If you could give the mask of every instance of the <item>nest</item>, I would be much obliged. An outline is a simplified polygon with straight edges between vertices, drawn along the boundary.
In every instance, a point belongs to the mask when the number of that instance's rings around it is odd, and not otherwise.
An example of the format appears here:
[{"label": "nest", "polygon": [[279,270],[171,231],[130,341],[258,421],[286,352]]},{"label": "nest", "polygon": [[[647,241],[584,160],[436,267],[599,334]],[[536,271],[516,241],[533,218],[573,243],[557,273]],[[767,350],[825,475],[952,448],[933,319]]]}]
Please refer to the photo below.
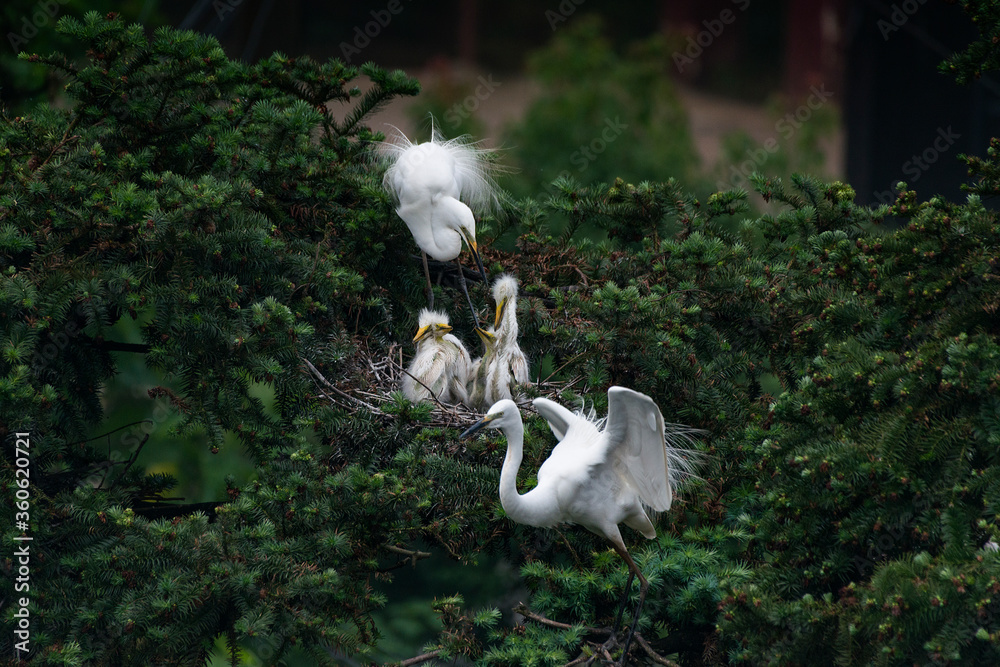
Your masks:
[{"label": "nest", "polygon": [[[361,341],[354,356],[349,363],[345,379],[338,383],[331,382],[308,359],[303,361],[320,390],[320,397],[328,400],[339,408],[352,414],[362,411],[388,419],[396,419],[395,415],[386,410],[386,406],[396,402],[391,393],[400,389],[404,375],[409,375],[404,364],[402,345],[391,343],[387,353],[380,350],[374,353],[368,341]],[[481,418],[482,414],[462,404],[446,404],[432,397],[432,414],[426,426],[448,428],[466,428]],[[529,396],[523,392],[514,398],[520,409],[534,412],[530,399],[538,395],[554,398],[577,383],[580,377],[568,382],[537,381],[527,388]]]}]

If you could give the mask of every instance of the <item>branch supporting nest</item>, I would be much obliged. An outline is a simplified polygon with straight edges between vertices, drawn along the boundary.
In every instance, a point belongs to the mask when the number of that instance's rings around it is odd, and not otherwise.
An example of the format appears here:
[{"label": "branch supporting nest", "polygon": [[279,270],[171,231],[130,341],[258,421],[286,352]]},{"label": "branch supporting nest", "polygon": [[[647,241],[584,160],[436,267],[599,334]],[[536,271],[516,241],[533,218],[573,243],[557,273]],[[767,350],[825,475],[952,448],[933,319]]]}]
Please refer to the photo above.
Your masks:
[{"label": "branch supporting nest", "polygon": [[[392,344],[387,351],[374,356],[373,351],[362,342],[358,347],[358,351],[347,367],[345,381],[334,383],[308,359],[302,359],[303,364],[321,390],[321,396],[350,413],[356,413],[363,410],[373,415],[394,419],[398,418],[385,409],[385,405],[393,403],[392,392],[399,390],[404,376],[409,376],[426,389],[434,406],[429,420],[424,425],[434,428],[465,428],[480,418],[481,414],[461,404],[446,404],[437,399],[425,384],[410,374],[403,365],[402,348],[397,344]],[[569,383],[538,382],[534,386],[552,395],[574,384],[575,380]],[[519,400],[519,407],[523,410],[534,411],[529,401]]]},{"label": "branch supporting nest", "polygon": [[[571,630],[574,626],[547,618],[530,610],[523,602],[514,607],[514,611],[529,620],[544,626],[562,630]],[[582,652],[580,656],[568,663],[564,667],[592,664],[594,659],[600,655],[607,662],[613,662],[606,643],[602,645],[592,645],[593,653]],[[633,638],[653,662],[670,667],[679,667],[679,665],[657,653],[642,636],[640,632],[636,631]],[[613,637],[615,633],[611,628],[597,628],[585,625],[584,630],[587,634],[605,637]]]}]

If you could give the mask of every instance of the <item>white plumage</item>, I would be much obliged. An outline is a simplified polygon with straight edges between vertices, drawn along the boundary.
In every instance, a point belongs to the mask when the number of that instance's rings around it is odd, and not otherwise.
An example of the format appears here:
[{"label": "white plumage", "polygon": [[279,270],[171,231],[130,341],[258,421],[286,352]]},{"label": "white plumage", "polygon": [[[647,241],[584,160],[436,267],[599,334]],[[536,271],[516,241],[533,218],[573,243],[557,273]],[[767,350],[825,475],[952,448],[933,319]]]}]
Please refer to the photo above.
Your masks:
[{"label": "white plumage", "polygon": [[481,213],[489,210],[497,203],[496,190],[490,174],[489,150],[478,148],[465,137],[443,140],[433,128],[430,142],[414,144],[400,131],[391,141],[382,144],[382,155],[390,164],[382,183],[398,203],[397,213],[411,231],[419,247],[431,257],[440,261],[451,261],[460,255],[463,237],[472,249],[476,250],[475,222],[473,208]]},{"label": "white plumage", "polygon": [[[509,387],[511,383],[526,384],[530,382],[528,362],[518,344],[517,302],[518,288],[517,280],[509,274],[503,274],[495,280],[492,291],[496,305],[495,328],[497,340],[498,372],[505,376],[498,379],[498,384],[506,383]],[[498,396],[486,402],[491,403],[509,396]]]},{"label": "white plumage", "polygon": [[[405,223],[424,254],[438,261],[451,261],[459,257],[464,241],[470,248],[484,281],[486,276],[477,248],[474,209],[481,214],[493,208],[498,202],[496,187],[491,176],[492,166],[487,157],[491,150],[479,148],[465,136],[444,141],[433,127],[431,141],[414,145],[400,130],[390,141],[383,143],[380,152],[383,159],[389,165],[382,183],[397,204],[396,212]],[[428,300],[432,307],[433,299],[428,272],[427,277]],[[463,276],[459,267],[460,282],[468,295]]]},{"label": "white plumage", "polygon": [[451,328],[447,314],[426,309],[420,311],[417,335],[413,337],[418,349],[408,369],[408,374],[404,374],[401,388],[405,396],[413,403],[430,399],[431,393],[443,403],[466,403],[468,399],[466,389],[471,365],[470,356],[460,341],[450,333]]},{"label": "white plumage", "polygon": [[473,362],[470,381],[468,406],[474,409],[482,409],[504,399],[513,399],[513,389],[518,384],[528,384],[530,379],[527,361],[517,342],[518,336],[518,325],[516,316],[517,280],[505,273],[494,282],[493,295],[497,305],[496,309],[495,326],[488,329],[477,328],[477,332],[484,343],[484,355]]},{"label": "white plumage", "polygon": [[496,336],[492,327],[488,330],[477,327],[475,330],[483,344],[483,355],[471,363],[469,378],[467,406],[473,409],[480,409],[494,402],[487,399],[489,379],[488,372],[496,356]]},{"label": "white plumage", "polygon": [[677,446],[690,443],[694,429],[677,425],[665,425],[661,412],[649,396],[623,387],[611,387],[608,392],[609,409],[606,420],[598,420],[581,412],[575,413],[548,399],[536,398],[532,404],[546,420],[559,442],[537,472],[537,486],[523,495],[517,492],[516,477],[522,460],[524,428],[519,409],[513,401],[505,399],[492,406],[485,417],[461,436],[465,438],[485,426],[501,429],[509,442],[501,473],[499,492],[501,503],[509,518],[516,522],[537,527],[552,527],[562,523],[578,524],[607,539],[626,562],[630,571],[629,586],[634,575],[640,579],[640,596],[624,651],[628,648],[644,599],[648,583],[626,549],[618,525],[623,523],[652,540],[657,534],[646,510],[664,511],[670,508],[675,487],[683,475],[691,474],[696,453]]}]

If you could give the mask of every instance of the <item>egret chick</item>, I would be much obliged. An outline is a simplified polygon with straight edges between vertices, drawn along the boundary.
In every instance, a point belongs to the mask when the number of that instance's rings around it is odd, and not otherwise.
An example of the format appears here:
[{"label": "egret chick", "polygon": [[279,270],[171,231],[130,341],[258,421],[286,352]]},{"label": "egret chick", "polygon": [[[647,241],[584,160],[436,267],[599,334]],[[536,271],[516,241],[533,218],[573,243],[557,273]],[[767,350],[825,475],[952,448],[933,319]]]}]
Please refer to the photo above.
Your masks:
[{"label": "egret chick", "polygon": [[469,378],[467,406],[473,409],[480,409],[484,406],[492,403],[486,399],[488,382],[487,373],[496,355],[496,345],[497,339],[492,327],[488,331],[478,327],[475,330],[483,343],[484,349],[483,355],[471,363]]},{"label": "egret chick", "polygon": [[509,355],[504,353],[501,340],[493,328],[488,329],[476,328],[477,332],[484,344],[484,355],[473,362],[470,374],[469,399],[466,405],[473,409],[481,409],[505,398],[513,400],[512,388],[514,375],[510,363],[511,359]]},{"label": "egret chick", "polygon": [[[496,305],[496,311],[494,328],[496,332],[499,363],[498,372],[505,373],[507,377],[499,378],[497,382],[528,384],[530,380],[528,362],[518,344],[518,325],[516,312],[518,288],[517,280],[509,274],[502,274],[494,283],[492,291]],[[491,403],[505,396],[497,396]]]},{"label": "egret chick", "polygon": [[470,356],[461,342],[452,333],[447,314],[422,308],[419,316],[417,332],[413,339],[417,346],[416,353],[403,379],[401,388],[405,396],[414,403],[430,399],[431,394],[443,403],[467,402],[466,385],[470,370]]},{"label": "egret chick", "polygon": [[692,473],[692,452],[677,447],[682,443],[690,443],[694,429],[677,425],[666,425],[658,407],[647,395],[615,385],[608,390],[609,409],[606,420],[595,420],[582,412],[574,413],[549,399],[535,398],[532,404],[546,420],[559,442],[537,472],[537,486],[523,495],[517,492],[516,477],[522,461],[524,428],[519,409],[513,401],[504,399],[492,406],[485,417],[462,434],[465,439],[484,427],[500,428],[508,440],[507,451],[501,472],[499,491],[501,503],[509,518],[518,523],[539,527],[554,527],[562,523],[575,523],[608,540],[626,563],[630,574],[612,636],[616,632],[633,578],[639,577],[640,595],[621,657],[624,662],[645,598],[648,582],[626,548],[617,524],[623,523],[650,539],[656,538],[656,531],[645,510],[664,511],[670,508],[675,488],[682,475]]},{"label": "egret chick", "polygon": [[[491,150],[478,148],[466,136],[444,141],[433,127],[430,142],[414,144],[400,130],[394,139],[382,144],[381,155],[389,165],[383,180],[384,186],[397,203],[396,213],[405,223],[422,251],[429,308],[433,308],[433,295],[426,256],[442,262],[457,260],[462,250],[463,242],[470,248],[484,282],[487,278],[477,247],[474,208],[480,212],[493,208],[498,200],[496,187],[491,176],[492,166],[487,157]],[[462,267],[458,264],[459,280],[468,302],[476,327],[480,326],[468,292]]]}]

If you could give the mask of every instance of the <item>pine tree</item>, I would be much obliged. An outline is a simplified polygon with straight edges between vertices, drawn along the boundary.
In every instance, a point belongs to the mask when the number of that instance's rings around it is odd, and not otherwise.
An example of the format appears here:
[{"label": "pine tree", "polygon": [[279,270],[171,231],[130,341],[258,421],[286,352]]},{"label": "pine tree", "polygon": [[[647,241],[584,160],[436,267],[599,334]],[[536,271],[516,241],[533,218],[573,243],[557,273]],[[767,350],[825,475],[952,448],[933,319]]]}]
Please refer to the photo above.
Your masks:
[{"label": "pine tree", "polygon": [[[507,521],[495,493],[505,446],[499,434],[457,442],[472,414],[432,404],[411,405],[395,390],[398,362],[424,299],[422,266],[384,191],[366,116],[391,98],[420,90],[404,73],[275,55],[252,66],[229,60],[213,39],[165,28],[147,38],[140,27],[94,13],[59,28],[88,49],[88,61],[25,56],[65,74],[72,105],[0,118],[0,422],[5,506],[18,500],[16,433],[30,432],[31,525],[4,528],[4,541],[30,534],[32,665],[203,665],[221,636],[237,665],[244,650],[266,664],[338,664],[339,656],[373,660],[379,635],[373,614],[387,599],[375,589],[401,566],[457,568],[486,554],[517,562],[529,590],[519,627],[503,622],[504,609],[470,607],[449,589],[427,605],[445,628],[418,658],[427,662],[461,657],[487,665],[559,665],[595,654],[608,636],[628,572],[606,543],[580,527],[537,530]],[[750,179],[769,212],[753,213],[747,192],[737,189],[698,199],[676,181],[582,185],[561,177],[544,197],[518,202],[516,214],[480,221],[480,244],[491,272],[508,271],[519,280],[520,343],[539,382],[528,391],[605,411],[607,386],[621,384],[653,396],[667,419],[703,429],[704,465],[659,520],[657,541],[625,537],[651,585],[628,664],[995,664],[1000,638],[996,605],[1000,502],[997,220],[982,199],[1000,192],[995,139],[984,158],[966,157],[971,179],[967,201],[922,200],[904,185],[893,207],[858,207],[851,186],[803,177]],[[176,479],[143,471],[142,438],[109,432],[101,393],[117,378],[122,355],[138,355],[165,380],[150,392],[181,418],[175,437],[194,436],[215,452],[230,434],[256,467],[256,477],[211,503],[188,505],[168,499]],[[527,411],[523,475],[531,477],[554,445],[546,423]],[[15,606],[4,605],[0,653],[13,656]],[[464,297],[446,283],[438,298],[451,313],[464,312]],[[17,562],[5,555],[2,600],[13,600]],[[124,343],[113,327],[124,320],[141,331],[142,343]],[[274,389],[273,407],[253,393],[260,384]],[[581,237],[584,225],[604,231],[603,243]],[[363,96],[353,84],[362,74],[374,84]],[[491,247],[500,238],[516,244],[509,254]]]}]

